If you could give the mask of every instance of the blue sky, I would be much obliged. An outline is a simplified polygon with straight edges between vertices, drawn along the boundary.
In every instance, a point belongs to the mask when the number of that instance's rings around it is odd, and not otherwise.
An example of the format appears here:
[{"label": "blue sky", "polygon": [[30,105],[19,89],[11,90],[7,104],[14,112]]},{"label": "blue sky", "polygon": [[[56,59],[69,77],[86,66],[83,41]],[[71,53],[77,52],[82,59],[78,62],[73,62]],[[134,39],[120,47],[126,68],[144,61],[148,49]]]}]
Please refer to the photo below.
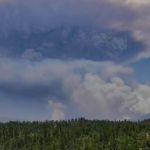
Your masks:
[{"label": "blue sky", "polygon": [[149,71],[150,64],[150,60],[148,57],[147,59],[143,59],[136,62],[130,64],[130,66],[134,69],[136,73],[136,77],[138,81],[139,82],[145,84],[149,84],[150,80],[150,69]]},{"label": "blue sky", "polygon": [[0,97],[0,121],[7,120],[21,119],[26,120],[43,120],[48,119],[59,120],[78,117],[85,117],[91,119],[128,119],[143,115],[150,113],[150,73],[149,69],[150,59],[150,29],[149,24],[150,6],[150,2],[145,0],[58,0],[0,0]]}]

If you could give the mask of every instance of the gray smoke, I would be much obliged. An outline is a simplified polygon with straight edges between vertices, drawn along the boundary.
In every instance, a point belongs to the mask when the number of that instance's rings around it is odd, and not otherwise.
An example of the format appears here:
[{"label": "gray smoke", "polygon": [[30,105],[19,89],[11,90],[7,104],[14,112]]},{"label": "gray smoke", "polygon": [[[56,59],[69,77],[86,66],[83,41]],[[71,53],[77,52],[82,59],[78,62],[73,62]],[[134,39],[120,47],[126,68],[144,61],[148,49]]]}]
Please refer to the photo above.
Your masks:
[{"label": "gray smoke", "polygon": [[135,39],[144,43],[146,47],[145,51],[138,54],[130,61],[135,61],[142,58],[148,57],[150,56],[149,51],[149,42],[150,44],[149,37],[149,23],[150,5],[149,1],[144,0],[123,0],[125,1],[119,0],[59,0],[25,0],[27,1],[21,0],[0,0],[0,16],[1,20],[0,25],[0,34],[3,38],[3,36],[11,35],[15,34],[19,32],[24,37],[28,36],[29,34],[42,32],[46,32],[63,26],[68,27],[73,27],[77,26],[82,27],[91,27],[95,29],[97,28],[104,29],[111,29],[131,32]]},{"label": "gray smoke", "polygon": [[[20,60],[0,59],[0,81],[1,85],[0,89],[1,91],[0,95],[1,99],[1,108],[6,101],[9,105],[15,103],[19,109],[24,106],[18,107],[22,102],[27,106],[31,105],[34,111],[40,113],[45,106],[44,114],[49,114],[49,118],[54,120],[59,119],[64,119],[73,116],[85,116],[88,118],[111,119],[115,119],[130,118],[138,114],[145,114],[150,113],[150,109],[149,105],[150,101],[150,86],[137,83],[134,78],[134,73],[133,69],[127,66],[120,65],[110,62],[77,61],[69,61],[47,60],[42,61],[38,62],[33,62],[26,60]],[[41,115],[37,118],[41,119],[46,118]],[[129,77],[127,83],[125,79],[128,75]],[[39,108],[34,109],[34,105],[37,105]],[[72,110],[76,110],[77,112],[73,112]],[[19,115],[18,118],[22,118]],[[19,93],[21,93],[19,97]]]}]

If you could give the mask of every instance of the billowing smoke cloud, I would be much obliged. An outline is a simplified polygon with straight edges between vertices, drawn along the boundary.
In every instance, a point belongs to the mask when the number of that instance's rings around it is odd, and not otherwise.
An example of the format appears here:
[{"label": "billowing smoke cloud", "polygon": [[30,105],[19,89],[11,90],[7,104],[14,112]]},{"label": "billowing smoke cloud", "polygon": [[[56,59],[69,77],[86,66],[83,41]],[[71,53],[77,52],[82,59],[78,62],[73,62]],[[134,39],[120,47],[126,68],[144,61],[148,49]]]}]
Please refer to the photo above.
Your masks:
[{"label": "billowing smoke cloud", "polygon": [[[3,1],[0,1],[0,16],[1,20],[0,25],[0,35],[6,35],[10,33],[14,33],[14,31],[22,32],[24,36],[27,34],[40,32],[47,31],[63,26],[72,27],[76,26],[100,28],[121,30],[122,31],[127,31],[132,32],[136,40],[141,41],[146,44],[147,47],[146,50],[149,51],[150,44],[149,37],[149,28],[150,20],[149,22],[150,6],[150,2],[147,0],[97,0],[54,0],[25,0],[27,1],[19,0],[9,0]],[[132,59],[132,61],[143,58],[143,52]]]},{"label": "billowing smoke cloud", "polygon": [[[39,62],[33,62],[25,60],[20,60],[0,59],[0,87],[1,107],[8,102],[10,107],[9,110],[11,110],[11,105],[13,105],[12,109],[19,108],[18,112],[21,112],[25,105],[20,105],[20,108],[18,103],[25,103],[27,108],[30,113],[29,108],[33,111],[34,109],[34,114],[38,114],[40,116],[33,117],[33,120],[38,118],[40,120],[47,119],[60,120],[69,118],[74,117],[84,116],[88,118],[109,119],[116,119],[131,118],[137,114],[143,114],[150,113],[150,109],[149,105],[150,101],[150,86],[146,85],[142,85],[136,82],[134,78],[134,72],[132,68],[110,62],[77,61],[44,60]],[[23,114],[23,119],[27,119],[26,115],[29,113],[24,110]],[[128,77],[128,82],[126,78],[126,77]],[[22,118],[19,115],[18,118]],[[25,116],[24,112],[26,112]]]},{"label": "billowing smoke cloud", "polygon": [[[66,30],[62,33],[63,40],[69,38],[71,34],[67,35],[70,28],[77,27],[95,29],[90,31],[85,37],[82,31],[77,42],[82,46],[82,42],[86,43],[84,48],[89,47],[90,42],[99,48],[99,43],[107,45],[106,49],[110,48],[109,55],[118,56],[127,46],[127,40],[119,36],[108,38],[107,34],[95,34],[96,29],[100,30],[106,29],[120,31],[131,32],[135,39],[145,44],[146,49],[130,60],[128,61],[135,61],[144,58],[150,58],[150,53],[149,49],[150,45],[149,36],[150,31],[149,28],[150,22],[149,18],[150,10],[150,2],[145,0],[59,0],[0,0],[0,34],[2,43],[6,43],[4,36],[16,38],[14,41],[21,39],[16,37],[21,34],[25,40],[30,34],[30,39],[32,40],[31,49],[25,49],[31,45],[28,39],[29,46],[24,45],[24,42],[19,42],[25,51],[19,50],[23,60],[0,59],[0,116],[13,117],[12,113],[15,117],[32,120],[38,119],[42,120],[46,119],[61,120],[69,117],[84,116],[88,118],[109,119],[116,119],[131,118],[137,114],[145,114],[150,113],[150,86],[140,84],[135,81],[134,70],[128,66],[116,64],[112,62],[99,62],[80,60],[73,61],[47,60],[42,59],[41,45],[48,49],[53,49],[54,45],[49,41],[42,41],[42,36],[40,36],[34,41],[35,35],[39,33],[46,33],[56,29],[53,39],[55,42],[55,36],[59,27],[65,27]],[[0,50],[0,57],[6,57],[12,54],[5,47]],[[40,41],[39,45],[35,44],[38,48],[34,50],[34,42]],[[20,48],[16,43],[10,40],[8,42],[15,44]],[[65,50],[70,50],[66,45]],[[115,53],[113,50],[120,51]],[[61,44],[55,47],[61,47]],[[111,41],[108,45],[107,41]],[[48,40],[50,38],[46,35]],[[41,60],[37,62],[34,60]],[[32,117],[27,117],[27,115]]]},{"label": "billowing smoke cloud", "polygon": [[49,102],[48,100],[48,104],[51,110],[51,119],[54,120],[64,120],[65,119],[65,115],[64,111],[66,108],[66,106],[61,103],[56,103],[50,100]]},{"label": "billowing smoke cloud", "polygon": [[1,59],[0,62],[0,83],[8,83],[9,85],[14,84],[18,85],[16,84],[31,85],[44,84],[46,85],[52,83],[56,79],[60,78],[60,79],[70,75],[75,74],[83,75],[89,72],[94,72],[92,73],[98,74],[104,78],[109,78],[115,76],[119,74],[129,74],[133,73],[133,72],[132,68],[125,66],[127,67],[111,62],[104,62],[84,61],[67,61],[51,60],[46,60],[38,62],[33,62],[26,60],[17,60],[5,59]]},{"label": "billowing smoke cloud", "polygon": [[[150,57],[149,53],[150,47],[149,35],[150,31],[150,26],[149,28],[150,22],[149,18],[150,10],[150,1],[148,0],[126,0],[122,3],[125,5],[133,11],[136,16],[133,20],[123,22],[119,22],[119,21],[114,23],[113,26],[116,28],[123,30],[128,30],[132,32],[134,37],[139,41],[143,41],[141,42],[145,43],[146,47],[145,51],[143,52],[138,53],[136,56],[129,61],[130,62],[136,61],[143,58],[148,58]],[[120,0],[116,0],[115,2],[120,2]]]},{"label": "billowing smoke cloud", "polygon": [[26,49],[22,55],[22,58],[25,59],[33,61],[37,61],[42,60],[42,55],[38,52],[37,52],[33,49],[27,49],[27,51]]},{"label": "billowing smoke cloud", "polygon": [[[138,85],[137,88],[133,89],[132,90],[130,86],[125,85],[124,81],[120,78],[116,77],[111,78],[110,82],[107,82],[101,79],[99,76],[91,74],[86,74],[84,80],[80,81],[82,80],[78,77],[73,77],[71,81],[69,78],[69,81],[65,82],[64,90],[68,93],[69,88],[70,89],[69,93],[71,93],[70,97],[73,101],[77,107],[79,107],[83,114],[86,116],[93,118],[113,119],[120,118],[120,119],[124,118],[128,118],[132,117],[136,114],[146,114],[150,112],[150,106],[149,108],[150,98],[150,86],[146,85]],[[72,81],[73,80],[73,83],[72,85]]]},{"label": "billowing smoke cloud", "polygon": [[53,28],[59,27],[63,25],[70,26],[84,25],[90,26],[95,25],[103,27],[105,26],[109,26],[110,23],[116,21],[120,20],[121,21],[123,16],[124,16],[123,20],[126,21],[133,19],[134,15],[131,10],[127,7],[122,5],[116,5],[112,3],[111,4],[109,0],[93,0],[95,1],[90,0],[86,1],[87,0],[54,0],[25,0],[27,1],[19,0],[9,0],[5,1],[1,1],[0,4],[0,16],[1,20],[0,27],[2,33],[2,31],[7,34],[9,30],[23,31],[26,33],[34,32],[39,31],[46,31]]}]

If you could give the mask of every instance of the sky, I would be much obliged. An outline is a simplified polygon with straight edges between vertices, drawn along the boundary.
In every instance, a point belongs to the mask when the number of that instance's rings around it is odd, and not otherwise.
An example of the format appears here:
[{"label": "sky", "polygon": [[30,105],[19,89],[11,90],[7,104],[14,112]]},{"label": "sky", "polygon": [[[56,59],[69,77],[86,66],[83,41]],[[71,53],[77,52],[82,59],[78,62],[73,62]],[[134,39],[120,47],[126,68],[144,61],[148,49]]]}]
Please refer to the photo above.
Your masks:
[{"label": "sky", "polygon": [[150,113],[150,72],[149,68],[150,62],[150,0],[25,0],[0,0],[0,121],[18,120],[27,120],[31,121],[36,120],[59,120],[83,117],[90,119],[108,119],[112,120],[117,119],[131,119],[138,116]]}]

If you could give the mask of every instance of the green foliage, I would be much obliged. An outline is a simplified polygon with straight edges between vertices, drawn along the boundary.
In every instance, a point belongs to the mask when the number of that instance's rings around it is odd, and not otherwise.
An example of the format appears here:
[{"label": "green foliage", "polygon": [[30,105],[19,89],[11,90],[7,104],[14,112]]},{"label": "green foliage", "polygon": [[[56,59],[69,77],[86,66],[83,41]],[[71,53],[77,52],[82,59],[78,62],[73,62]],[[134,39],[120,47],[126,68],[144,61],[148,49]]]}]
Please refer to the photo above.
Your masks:
[{"label": "green foliage", "polygon": [[146,150],[150,150],[150,120],[146,120],[142,122],[120,121],[113,121],[101,120],[103,121],[95,120],[91,121],[84,118],[78,118],[80,119],[75,119],[63,121],[59,121],[31,122],[16,122],[0,123],[0,150],[140,150],[138,149]]}]

